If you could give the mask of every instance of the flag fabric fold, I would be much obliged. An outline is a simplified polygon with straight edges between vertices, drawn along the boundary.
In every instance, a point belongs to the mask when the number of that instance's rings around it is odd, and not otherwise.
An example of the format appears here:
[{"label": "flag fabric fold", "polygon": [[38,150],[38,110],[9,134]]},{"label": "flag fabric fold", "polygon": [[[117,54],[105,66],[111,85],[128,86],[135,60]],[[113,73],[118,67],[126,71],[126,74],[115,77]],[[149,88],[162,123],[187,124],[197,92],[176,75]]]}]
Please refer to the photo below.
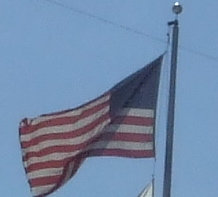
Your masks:
[{"label": "flag fabric fold", "polygon": [[22,149],[24,166],[33,196],[45,196],[51,193],[60,187],[72,177],[86,158],[92,156],[117,156],[135,158],[139,158],[154,157],[154,138],[155,112],[157,100],[161,65],[163,56],[160,57],[138,71],[123,80],[101,96],[77,108],[55,113],[43,115],[32,119],[22,119],[19,130],[21,147]]}]

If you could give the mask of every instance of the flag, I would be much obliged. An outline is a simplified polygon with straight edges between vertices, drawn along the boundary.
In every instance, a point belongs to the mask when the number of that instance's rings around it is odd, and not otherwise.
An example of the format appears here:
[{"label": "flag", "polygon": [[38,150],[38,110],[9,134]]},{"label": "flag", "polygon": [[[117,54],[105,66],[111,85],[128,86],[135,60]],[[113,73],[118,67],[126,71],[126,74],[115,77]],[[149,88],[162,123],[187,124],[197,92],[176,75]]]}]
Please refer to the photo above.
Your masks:
[{"label": "flag", "polygon": [[139,197],[153,197],[153,180],[151,183],[147,185],[144,189],[138,196]]},{"label": "flag", "polygon": [[135,158],[139,158],[154,157],[154,135],[155,113],[158,93],[158,89],[162,56],[123,80],[101,96],[77,108],[55,113],[43,115],[36,118],[30,119],[26,118],[21,121],[19,130],[21,147],[22,149],[24,166],[33,196],[45,196],[53,192],[69,180],[76,172],[82,163],[87,157],[94,156],[117,156]]}]

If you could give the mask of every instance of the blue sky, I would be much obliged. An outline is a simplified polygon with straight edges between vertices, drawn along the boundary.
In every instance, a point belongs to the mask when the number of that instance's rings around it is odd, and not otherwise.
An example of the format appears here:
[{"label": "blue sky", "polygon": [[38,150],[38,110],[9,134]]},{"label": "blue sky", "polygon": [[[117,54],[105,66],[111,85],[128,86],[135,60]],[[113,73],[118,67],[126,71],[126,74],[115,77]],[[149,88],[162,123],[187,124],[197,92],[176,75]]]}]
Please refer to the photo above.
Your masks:
[{"label": "blue sky", "polygon": [[[75,107],[98,96],[129,74],[140,68],[161,54],[166,48],[167,22],[174,19],[171,8],[174,1],[168,0],[162,1],[140,0],[136,1],[126,0],[91,0],[56,0],[67,6],[65,8],[51,3],[53,0],[0,0],[0,6],[0,108],[0,150],[0,195],[6,197],[27,197],[31,196],[22,163],[18,132],[18,126],[21,119],[25,117],[34,117],[42,114]],[[218,131],[217,127],[218,95],[218,39],[217,12],[218,2],[214,0],[201,1],[191,0],[193,1],[183,0],[184,10],[180,17],[180,31],[177,84],[174,153],[172,193],[172,197],[213,197],[218,195]],[[50,196],[55,197],[94,197],[98,196],[111,197],[135,197],[149,181],[154,167],[153,159],[140,159],[104,158],[99,157],[87,159],[78,172],[66,185]],[[169,76],[166,65],[163,74],[163,82],[161,86],[160,112],[158,124],[158,153],[156,165],[156,197],[161,196],[162,188],[164,144],[167,88],[166,81]],[[73,11],[78,10],[112,21],[113,24],[101,21],[96,17],[89,16]],[[138,35],[136,31],[145,33]],[[121,27],[130,27],[130,30]]]}]

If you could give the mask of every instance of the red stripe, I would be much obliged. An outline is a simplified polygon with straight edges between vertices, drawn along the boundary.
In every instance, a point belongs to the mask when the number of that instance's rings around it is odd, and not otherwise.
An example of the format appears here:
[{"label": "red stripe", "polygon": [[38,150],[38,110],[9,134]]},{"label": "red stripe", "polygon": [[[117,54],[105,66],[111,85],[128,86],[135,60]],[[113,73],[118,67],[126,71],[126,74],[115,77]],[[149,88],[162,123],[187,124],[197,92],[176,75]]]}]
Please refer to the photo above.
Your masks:
[{"label": "red stripe", "polygon": [[91,104],[92,103],[96,102],[98,100],[102,99],[103,97],[110,96],[110,92],[108,92],[90,101],[75,108],[71,109],[64,110],[57,112],[45,114],[41,115],[41,117],[52,116],[61,115],[65,113],[67,113],[71,111],[76,110],[80,108],[82,108]]},{"label": "red stripe", "polygon": [[153,126],[154,122],[154,118],[143,117],[129,116],[118,116],[120,117],[116,117],[113,122],[115,124],[124,124],[133,125],[148,126]]},{"label": "red stripe", "polygon": [[71,158],[66,158],[68,159],[65,159],[58,161],[53,160],[44,162],[41,162],[29,165],[26,169],[26,171],[29,173],[30,172],[39,170],[49,168],[60,168],[65,166],[66,164]]},{"label": "red stripe", "polygon": [[[66,175],[68,167],[70,166],[68,166],[69,162],[70,164],[71,162],[72,161],[68,162],[68,164],[66,164],[62,175],[58,181],[52,189],[46,193],[35,196],[36,197],[44,197],[48,195],[56,190],[63,184],[63,180]],[[71,175],[69,179],[74,175],[80,166],[84,159],[85,158],[80,158],[82,159],[78,159],[73,161],[74,163],[74,167],[73,167]]]},{"label": "red stripe", "polygon": [[51,184],[56,184],[60,181],[61,175],[56,175],[58,176],[50,176],[38,178],[31,179],[29,180],[32,187],[36,187],[43,186]]},{"label": "red stripe", "polygon": [[21,142],[22,148],[25,148],[36,145],[41,142],[48,140],[62,139],[66,139],[73,138],[80,136],[88,132],[96,127],[101,124],[108,119],[109,119],[109,113],[103,115],[99,118],[87,125],[82,128],[75,130],[63,133],[54,133],[42,135],[30,140],[30,141],[25,142]]},{"label": "red stripe", "polygon": [[137,158],[154,157],[154,151],[152,150],[129,150],[113,149],[95,149],[97,150],[92,150],[87,153],[86,152],[87,156],[118,156],[122,157]]},{"label": "red stripe", "polygon": [[76,169],[78,166],[78,161],[80,164],[81,159],[83,160],[84,158],[82,154],[78,154],[78,155],[74,157],[70,157],[59,161],[54,160],[32,164],[26,168],[27,173],[40,170],[48,168],[64,168],[64,173],[66,169],[67,168],[65,168],[69,162],[75,162],[74,165],[73,171],[76,171]]},{"label": "red stripe", "polygon": [[93,139],[89,140],[83,143],[75,145],[69,145],[55,146],[51,146],[47,148],[40,150],[42,151],[36,152],[28,152],[26,155],[27,160],[32,157],[41,157],[49,154],[56,153],[68,153],[72,152],[73,153],[74,151],[81,150],[87,147],[89,143],[89,142]]},{"label": "red stripe", "polygon": [[35,125],[27,125],[23,127],[21,127],[20,131],[22,135],[30,133],[42,128],[54,126],[58,126],[68,124],[73,124],[79,120],[87,117],[95,113],[108,106],[109,106],[109,101],[107,101],[105,102],[93,107],[93,108],[84,111],[79,115],[70,117],[66,117],[56,118],[41,122]]},{"label": "red stripe", "polygon": [[97,137],[97,136],[92,137],[82,143],[74,145],[68,145],[52,146],[45,148],[37,152],[34,151],[26,153],[26,156],[24,160],[27,160],[32,157],[41,157],[49,154],[56,153],[67,153],[85,149],[86,147],[92,143],[96,143],[95,142],[104,140],[107,141],[113,140],[117,141],[144,142],[149,142],[153,141],[153,135],[151,134],[138,134],[118,133],[112,133],[106,132]]},{"label": "red stripe", "polygon": [[60,153],[67,152],[71,152],[84,149],[85,148],[95,139],[96,139],[96,136],[92,137],[82,143],[74,145],[68,145],[52,146],[48,147],[36,152],[34,151],[27,152],[25,156],[24,161],[27,160],[32,157],[40,157],[44,156],[48,154],[59,152]]},{"label": "red stripe", "polygon": [[153,134],[143,134],[131,133],[127,133],[105,132],[107,133],[103,133],[100,137],[99,135],[97,142],[98,140],[101,141],[99,140],[110,141],[119,141],[136,142],[152,142],[153,140]]},{"label": "red stripe", "polygon": [[63,167],[68,163],[66,162],[72,161],[76,159],[80,159],[83,158],[83,159],[90,156],[117,156],[135,158],[154,157],[154,151],[152,150],[129,150],[111,149],[94,149],[96,150],[91,150],[75,157],[69,158],[63,160],[57,161],[51,161],[36,163],[29,166],[26,169],[27,172],[31,172],[43,169],[50,168],[58,168]]},{"label": "red stripe", "polygon": [[31,165],[26,168],[27,172],[31,172],[43,169],[50,168],[57,168],[64,167],[67,163],[67,162],[75,160],[92,156],[119,156],[124,157],[137,158],[154,157],[154,151],[152,150],[130,150],[112,149],[94,149],[96,150],[91,150],[86,152],[82,154],[80,154],[75,157],[69,158],[59,161],[51,161],[36,163]]},{"label": "red stripe", "polygon": [[41,157],[49,154],[56,153],[67,153],[85,149],[87,146],[94,142],[98,141],[98,137],[97,139],[96,136],[92,136],[94,137],[91,137],[87,140],[82,143],[74,145],[68,145],[52,146],[45,148],[37,152],[34,151],[26,153],[24,160],[25,161],[32,157]]}]

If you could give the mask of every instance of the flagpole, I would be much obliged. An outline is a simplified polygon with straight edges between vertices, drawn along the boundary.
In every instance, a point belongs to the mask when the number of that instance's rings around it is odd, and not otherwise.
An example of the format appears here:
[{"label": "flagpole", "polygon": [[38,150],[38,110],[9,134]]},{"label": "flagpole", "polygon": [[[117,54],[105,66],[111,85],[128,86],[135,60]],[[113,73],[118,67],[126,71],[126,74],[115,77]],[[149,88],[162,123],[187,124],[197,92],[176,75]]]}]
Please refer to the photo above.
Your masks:
[{"label": "flagpole", "polygon": [[152,197],[154,197],[154,176],[152,179]]},{"label": "flagpole", "polygon": [[169,26],[173,26],[172,44],[171,53],[171,59],[170,80],[169,99],[168,108],[167,127],[166,140],[165,161],[164,181],[163,190],[163,197],[170,197],[171,195],[171,189],[172,169],[173,149],[173,144],[174,126],[174,122],[175,102],[176,80],[177,63],[178,43],[179,29],[178,18],[177,20],[178,14],[182,13],[182,8],[180,4],[176,2],[173,7],[173,11],[176,15],[176,19],[175,20],[168,23]]}]

